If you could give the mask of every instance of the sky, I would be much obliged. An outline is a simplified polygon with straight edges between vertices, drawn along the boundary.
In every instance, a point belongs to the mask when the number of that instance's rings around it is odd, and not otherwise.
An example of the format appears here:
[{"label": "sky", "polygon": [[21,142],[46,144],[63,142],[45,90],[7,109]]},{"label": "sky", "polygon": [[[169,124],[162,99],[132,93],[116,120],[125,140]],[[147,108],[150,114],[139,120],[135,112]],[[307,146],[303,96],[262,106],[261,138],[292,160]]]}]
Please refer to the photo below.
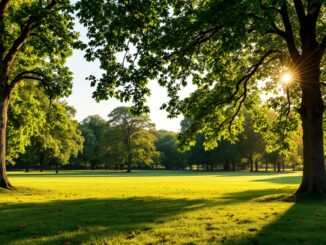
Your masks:
[{"label": "sky", "polygon": [[[95,88],[90,86],[90,82],[85,79],[90,75],[94,75],[98,77],[102,74],[98,62],[89,63],[84,58],[84,52],[79,50],[74,50],[73,56],[68,59],[67,64],[73,73],[74,74],[72,94],[65,100],[77,110],[76,118],[79,122],[90,115],[99,115],[106,120],[109,113],[115,108],[122,105],[132,105],[130,104],[122,103],[114,99],[110,99],[107,101],[102,101],[98,103],[92,98],[92,94]],[[167,113],[159,109],[162,104],[168,101],[166,90],[158,85],[154,80],[148,85],[151,90],[151,95],[148,99],[148,105],[151,110],[150,116],[153,123],[155,123],[158,130],[163,129],[176,132],[180,130],[180,122],[182,117],[170,119],[167,118]],[[81,41],[87,41],[86,30],[76,19],[75,29],[80,33]],[[180,95],[183,97],[187,95],[191,92],[191,88],[184,88]]]}]

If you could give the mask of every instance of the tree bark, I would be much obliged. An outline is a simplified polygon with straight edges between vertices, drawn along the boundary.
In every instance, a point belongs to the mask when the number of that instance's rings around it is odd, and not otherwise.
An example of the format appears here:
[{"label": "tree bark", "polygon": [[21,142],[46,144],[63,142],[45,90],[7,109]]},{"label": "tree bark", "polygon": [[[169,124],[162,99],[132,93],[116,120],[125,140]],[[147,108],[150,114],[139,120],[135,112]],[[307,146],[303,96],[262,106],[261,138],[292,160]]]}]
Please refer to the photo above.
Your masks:
[{"label": "tree bark", "polygon": [[303,176],[301,184],[296,194],[309,194],[326,195],[326,177],[324,159],[323,130],[322,124],[323,122],[323,113],[324,109],[320,87],[320,75],[319,62],[313,70],[314,62],[308,59],[308,64],[310,64],[310,69],[301,75],[300,80],[302,95],[302,99],[300,113],[302,121],[303,133]]},{"label": "tree bark", "polygon": [[268,172],[268,163],[266,163],[265,167],[265,171]]},{"label": "tree bark", "polygon": [[281,172],[281,163],[279,161],[277,164],[277,172]]},{"label": "tree bark", "polygon": [[127,167],[127,172],[130,173],[131,171],[131,156],[130,158],[128,153]]},{"label": "tree bark", "polygon": [[250,168],[250,172],[253,172],[253,161],[252,156],[249,156],[248,160],[249,159]]},{"label": "tree bark", "polygon": [[0,187],[2,188],[9,189],[13,189],[13,187],[8,178],[6,170],[6,135],[7,121],[7,117],[10,98],[7,92],[3,91],[0,94],[0,164],[1,162],[0,169]]},{"label": "tree bark", "polygon": [[60,163],[56,162],[56,174],[60,173],[59,172],[59,164]]},{"label": "tree bark", "polygon": [[45,156],[45,154],[42,150],[39,155],[40,167],[40,172],[43,172],[44,168]]},{"label": "tree bark", "polygon": [[256,159],[255,164],[255,172],[258,172],[258,161]]}]

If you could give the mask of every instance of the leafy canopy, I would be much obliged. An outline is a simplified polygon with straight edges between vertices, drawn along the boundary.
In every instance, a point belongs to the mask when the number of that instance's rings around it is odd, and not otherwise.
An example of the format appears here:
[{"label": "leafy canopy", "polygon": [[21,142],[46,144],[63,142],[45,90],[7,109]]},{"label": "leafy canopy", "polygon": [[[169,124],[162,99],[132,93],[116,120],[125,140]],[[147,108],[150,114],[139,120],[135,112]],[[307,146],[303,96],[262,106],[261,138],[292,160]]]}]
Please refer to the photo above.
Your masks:
[{"label": "leafy canopy", "polygon": [[[271,98],[268,104],[272,108],[281,110],[280,117],[282,129],[288,124],[286,131],[297,128],[297,119],[289,119],[294,115],[288,112],[296,108],[300,100],[300,89],[298,83],[294,83],[285,95],[279,81],[280,71],[295,67],[294,61],[301,57],[306,40],[301,40],[299,28],[303,10],[307,8],[307,18],[317,18],[316,35],[317,44],[319,54],[323,55],[326,45],[326,38],[322,36],[325,32],[325,1],[249,0],[244,1],[232,0],[191,0],[187,1],[179,0],[170,1],[166,0],[153,1],[147,0],[115,1],[110,0],[80,0],[77,5],[78,13],[81,23],[87,27],[89,40],[86,49],[86,58],[91,61],[98,59],[104,72],[101,78],[90,76],[91,84],[97,88],[93,96],[98,100],[114,97],[124,101],[133,100],[135,112],[147,112],[146,97],[151,93],[147,85],[149,81],[155,79],[166,88],[171,100],[162,106],[173,116],[182,114],[191,120],[191,124],[179,139],[186,145],[194,145],[195,133],[204,133],[206,140],[206,147],[213,148],[221,138],[234,140],[236,134],[243,130],[244,119],[240,113],[242,106],[246,108],[250,114],[256,108],[263,90],[279,98]],[[185,99],[181,99],[178,93],[182,87],[186,86],[191,81],[198,89]],[[325,76],[324,68],[321,77]],[[324,67],[325,60],[320,64]]]},{"label": "leafy canopy", "polygon": [[39,81],[45,89],[46,93],[53,98],[70,95],[72,85],[72,74],[65,65],[66,58],[71,55],[73,46],[77,47],[77,41],[78,35],[73,29],[74,22],[73,15],[73,9],[69,0],[3,0],[0,5],[0,41],[0,51],[1,63],[4,72],[8,73],[7,81],[1,81],[12,89],[20,82],[24,80],[34,80]]}]

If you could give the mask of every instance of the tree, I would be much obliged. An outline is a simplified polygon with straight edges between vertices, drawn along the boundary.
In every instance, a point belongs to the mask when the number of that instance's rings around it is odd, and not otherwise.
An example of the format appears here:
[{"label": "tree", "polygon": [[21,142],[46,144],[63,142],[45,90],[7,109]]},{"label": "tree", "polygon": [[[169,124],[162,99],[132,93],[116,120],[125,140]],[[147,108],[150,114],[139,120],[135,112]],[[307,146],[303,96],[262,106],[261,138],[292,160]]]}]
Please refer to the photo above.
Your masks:
[{"label": "tree", "polygon": [[[164,130],[160,130],[155,132],[156,138],[157,136],[157,140],[155,143],[156,149],[160,152],[160,156],[159,161],[165,168],[166,169],[172,169],[177,168],[181,166],[184,166],[186,162],[186,158],[185,155],[178,151],[177,146],[177,133]],[[190,164],[190,169],[192,165],[191,162],[187,162]]]},{"label": "tree", "polygon": [[89,163],[91,165],[91,169],[94,170],[101,160],[101,141],[103,137],[107,124],[105,120],[98,115],[94,115],[86,117],[80,124],[79,127],[85,140],[84,143],[84,149],[83,153],[79,155],[79,160]]},{"label": "tree", "polygon": [[21,83],[13,93],[11,105],[8,112],[7,141],[7,160],[10,164],[14,164],[16,159],[22,154],[25,153],[27,147],[31,145],[33,136],[39,135],[46,122],[46,112],[45,107],[49,107],[49,103],[42,103],[41,96],[44,95],[36,86],[30,83],[27,84]]},{"label": "tree", "polygon": [[[286,92],[284,97],[290,111],[298,107],[303,127],[304,167],[302,182],[297,194],[326,194],[326,177],[324,159],[322,120],[324,111],[320,76],[325,77],[325,69],[321,69],[325,64],[326,37],[324,32],[325,20],[325,2],[321,0],[287,0],[271,1],[253,0],[239,1],[231,0],[185,1],[181,0],[171,1],[162,0],[158,1],[143,0],[121,1],[99,0],[80,0],[78,5],[80,21],[87,27],[90,40],[88,44],[86,58],[90,60],[99,59],[104,73],[100,80],[91,75],[92,85],[98,84],[94,97],[98,100],[114,97],[124,100],[133,100],[135,110],[140,112],[149,110],[145,105],[145,98],[150,92],[147,86],[149,80],[157,79],[160,84],[167,87],[171,99],[168,104],[163,105],[173,116],[183,113],[186,117],[193,118],[193,123],[181,139],[188,144],[193,144],[196,133],[204,133],[207,142],[213,147],[224,137],[233,138],[242,129],[238,127],[238,115],[243,105],[249,110],[253,110],[257,101],[256,93],[258,81],[265,81],[265,89],[272,92],[280,90],[278,81],[282,71],[287,70],[291,72],[295,82]],[[199,88],[187,98],[181,100],[177,92],[190,81]],[[115,55],[124,53],[120,60]]]},{"label": "tree", "polygon": [[114,141],[119,147],[122,152],[123,159],[123,163],[127,164],[127,172],[131,172],[131,167],[133,162],[151,163],[152,159],[157,155],[155,148],[154,143],[156,139],[149,131],[154,129],[154,124],[152,124],[148,115],[144,115],[136,116],[131,113],[130,108],[126,107],[117,107],[108,115],[109,119],[109,123],[112,128],[117,134]]},{"label": "tree", "polygon": [[[78,128],[78,123],[73,118],[75,115],[75,109],[64,102],[53,102],[51,107],[44,107],[43,110],[46,110],[46,121],[43,125],[39,125],[40,134],[34,135],[31,140],[32,144],[28,150],[28,158],[31,158],[31,153],[36,154],[40,164],[40,168],[42,172],[46,160],[47,160],[55,164],[56,173],[58,173],[60,164],[68,164],[71,157],[76,156],[82,151],[84,139]],[[44,96],[43,101],[47,101]]]},{"label": "tree", "polygon": [[12,186],[8,179],[6,171],[6,138],[7,114],[10,101],[13,92],[16,86],[22,81],[32,80],[41,82],[44,87],[47,94],[54,98],[58,96],[68,95],[71,89],[71,74],[65,64],[66,57],[72,54],[72,47],[77,37],[76,33],[73,30],[73,24],[72,9],[69,0],[28,0],[24,1],[2,0],[0,2],[0,112],[0,160],[1,164],[0,171],[0,187],[12,189]]},{"label": "tree", "polygon": [[265,143],[263,138],[261,134],[256,132],[252,121],[252,117],[246,112],[244,112],[245,121],[244,126],[244,132],[240,135],[239,144],[239,149],[244,157],[245,155],[248,160],[250,165],[250,171],[254,171],[254,164],[255,166],[255,171],[258,171],[258,161],[261,156],[264,152],[265,148]]}]

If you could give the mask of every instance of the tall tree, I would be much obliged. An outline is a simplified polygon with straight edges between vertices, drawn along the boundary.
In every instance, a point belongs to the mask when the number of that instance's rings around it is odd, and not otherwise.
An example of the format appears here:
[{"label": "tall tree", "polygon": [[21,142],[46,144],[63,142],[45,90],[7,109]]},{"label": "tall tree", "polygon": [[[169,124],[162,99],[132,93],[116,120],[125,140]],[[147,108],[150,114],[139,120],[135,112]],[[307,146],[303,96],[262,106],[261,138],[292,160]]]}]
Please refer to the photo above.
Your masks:
[{"label": "tall tree", "polygon": [[[279,74],[285,70],[291,71],[295,82],[291,88],[287,89],[285,102],[290,110],[300,107],[299,111],[303,126],[304,164],[303,179],[297,194],[326,194],[326,176],[324,158],[322,121],[324,111],[321,84],[321,76],[325,76],[325,62],[324,55],[326,47],[325,22],[325,0],[265,0],[248,0],[244,1],[228,0],[210,0],[206,1],[192,0],[160,1],[142,0],[121,1],[105,0],[80,0],[78,4],[80,21],[88,28],[89,41],[86,56],[89,60],[99,59],[104,73],[100,80],[91,75],[92,84],[98,86],[94,96],[98,100],[114,97],[124,100],[133,100],[137,111],[147,111],[145,96],[149,94],[147,84],[149,80],[157,79],[160,84],[167,87],[171,100],[164,106],[172,116],[182,113],[187,117],[195,119],[182,139],[187,143],[192,143],[197,132],[203,132],[208,142],[215,146],[217,141],[224,137],[232,138],[241,130],[236,122],[240,119],[238,115],[242,106],[253,109],[257,101],[255,94],[258,81],[266,81],[266,90],[279,90]],[[181,100],[177,92],[190,81],[199,88],[189,97]],[[115,56],[125,52],[121,59]]]},{"label": "tall tree", "polygon": [[261,156],[264,152],[265,148],[265,143],[262,135],[259,133],[255,131],[253,121],[252,123],[252,118],[249,114],[245,112],[244,114],[245,118],[244,128],[244,132],[240,135],[239,146],[238,146],[241,153],[244,156],[248,159],[250,167],[250,171],[254,171],[254,164],[255,166],[255,171],[258,171],[258,161]]},{"label": "tall tree", "polygon": [[73,29],[73,24],[72,9],[69,0],[1,0],[0,3],[0,160],[1,164],[0,169],[0,187],[11,189],[12,186],[8,179],[6,171],[6,138],[7,114],[11,96],[16,86],[23,80],[31,80],[40,81],[43,85],[48,95],[55,97],[69,94],[71,87],[71,74],[65,65],[66,57],[72,54],[72,46],[77,36]]},{"label": "tall tree", "polygon": [[[136,116],[131,113],[130,108],[126,107],[117,107],[108,115],[109,119],[109,123],[112,128],[117,131],[119,135],[118,138],[121,139],[121,144],[124,154],[128,172],[131,172],[131,168],[133,161],[137,161],[141,158],[145,159],[151,158],[155,156],[156,149],[154,145],[155,137],[147,131],[154,129],[154,124],[150,120],[149,115],[144,115]],[[142,152],[137,153],[137,149],[144,149],[144,154],[142,158],[139,154]]]},{"label": "tall tree", "polygon": [[58,172],[60,164],[67,164],[72,156],[77,156],[78,153],[82,151],[84,139],[81,134],[78,128],[78,124],[73,118],[75,115],[75,109],[68,105],[64,102],[54,102],[47,112],[46,115],[46,122],[40,130],[40,134],[33,138],[33,147],[37,149],[40,161],[40,164],[45,164],[41,162],[46,158],[51,160],[55,163],[56,169],[57,174]]},{"label": "tall tree", "polygon": [[[185,155],[178,151],[177,146],[177,133],[164,130],[160,130],[155,132],[156,138],[157,136],[157,140],[155,143],[156,148],[160,153],[160,159],[159,157],[160,162],[166,169],[170,169],[177,168],[186,164],[186,159]],[[191,162],[187,162],[190,164],[190,168],[191,166]]]},{"label": "tall tree", "polygon": [[98,115],[95,115],[86,117],[80,124],[79,127],[85,140],[84,143],[84,149],[83,153],[79,155],[79,159],[84,162],[90,164],[92,170],[96,168],[97,164],[99,164],[101,160],[101,143],[107,124],[105,120]]}]

